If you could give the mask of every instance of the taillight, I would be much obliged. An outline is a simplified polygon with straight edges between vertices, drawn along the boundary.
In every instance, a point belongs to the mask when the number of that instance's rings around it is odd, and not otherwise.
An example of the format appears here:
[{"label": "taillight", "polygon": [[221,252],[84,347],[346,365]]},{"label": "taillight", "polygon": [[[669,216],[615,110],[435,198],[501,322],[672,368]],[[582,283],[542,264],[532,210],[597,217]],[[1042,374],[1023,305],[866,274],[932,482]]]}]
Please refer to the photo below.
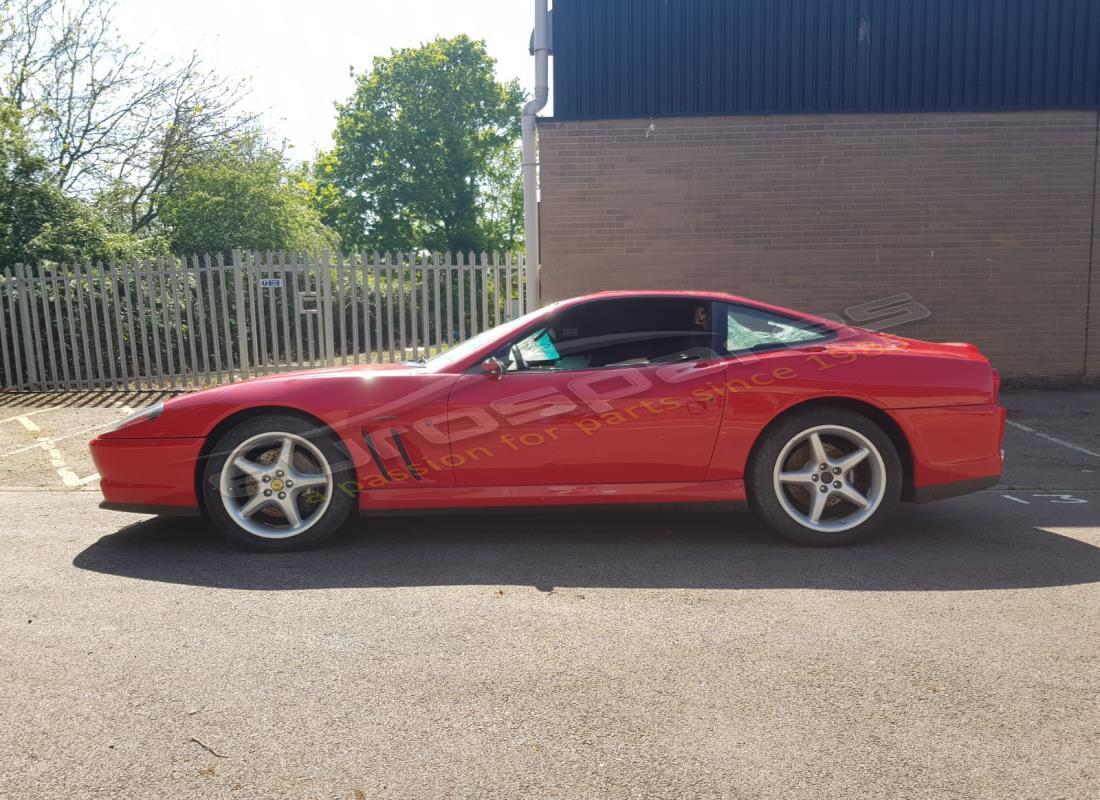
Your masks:
[{"label": "taillight", "polygon": [[993,385],[993,399],[995,402],[999,399],[999,395],[1001,384],[1001,377],[999,372],[996,368],[992,369]]}]

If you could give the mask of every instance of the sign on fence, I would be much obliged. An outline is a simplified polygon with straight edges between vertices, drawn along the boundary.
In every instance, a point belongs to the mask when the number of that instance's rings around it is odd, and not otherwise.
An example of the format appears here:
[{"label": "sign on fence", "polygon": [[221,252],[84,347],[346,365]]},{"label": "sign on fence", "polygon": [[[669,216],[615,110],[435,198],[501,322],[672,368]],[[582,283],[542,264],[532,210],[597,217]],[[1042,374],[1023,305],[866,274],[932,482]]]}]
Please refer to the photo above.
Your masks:
[{"label": "sign on fence", "polygon": [[3,270],[0,280],[0,387],[27,390],[196,388],[274,372],[328,365],[395,362],[429,357],[474,334],[521,315],[526,308],[523,257],[510,254],[287,255],[235,252],[229,264],[221,256],[170,258],[129,264],[21,265]]}]

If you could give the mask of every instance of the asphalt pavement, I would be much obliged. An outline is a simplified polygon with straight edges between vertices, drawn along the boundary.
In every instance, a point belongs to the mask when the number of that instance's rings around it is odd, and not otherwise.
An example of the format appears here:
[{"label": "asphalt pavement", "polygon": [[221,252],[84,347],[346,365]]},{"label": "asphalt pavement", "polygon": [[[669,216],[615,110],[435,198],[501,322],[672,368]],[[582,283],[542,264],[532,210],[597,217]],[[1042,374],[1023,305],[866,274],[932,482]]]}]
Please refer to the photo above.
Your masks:
[{"label": "asphalt pavement", "polygon": [[0,637],[0,797],[225,798],[1096,798],[1100,788],[1100,392],[1016,392],[1003,398],[1011,420],[1003,485],[972,496],[903,509],[882,536],[837,550],[802,549],[775,539],[747,514],[682,510],[472,514],[359,520],[327,547],[304,554],[258,555],[233,550],[195,520],[165,520],[100,511],[81,430],[107,423],[146,398],[85,403],[44,396],[0,400]]}]

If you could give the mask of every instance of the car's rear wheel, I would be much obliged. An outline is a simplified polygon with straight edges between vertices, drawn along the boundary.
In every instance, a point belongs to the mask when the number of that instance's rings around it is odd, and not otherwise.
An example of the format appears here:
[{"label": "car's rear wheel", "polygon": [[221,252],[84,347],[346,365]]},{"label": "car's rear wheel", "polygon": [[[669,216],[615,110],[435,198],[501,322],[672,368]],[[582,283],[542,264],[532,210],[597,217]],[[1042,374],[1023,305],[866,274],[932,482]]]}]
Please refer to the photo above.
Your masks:
[{"label": "car's rear wheel", "polygon": [[314,546],[332,535],[347,518],[354,504],[353,495],[343,489],[354,478],[347,459],[330,433],[303,419],[291,415],[271,414],[244,421],[227,432],[216,442],[205,463],[203,486],[204,507],[210,518],[220,530],[236,542],[257,550],[284,551]]},{"label": "car's rear wheel", "polygon": [[768,525],[779,534],[803,545],[832,546],[847,544],[873,533],[899,504],[903,480],[902,468],[897,449],[886,432],[862,414],[840,408],[816,408],[792,415],[767,432],[754,455],[747,477],[750,503]]}]

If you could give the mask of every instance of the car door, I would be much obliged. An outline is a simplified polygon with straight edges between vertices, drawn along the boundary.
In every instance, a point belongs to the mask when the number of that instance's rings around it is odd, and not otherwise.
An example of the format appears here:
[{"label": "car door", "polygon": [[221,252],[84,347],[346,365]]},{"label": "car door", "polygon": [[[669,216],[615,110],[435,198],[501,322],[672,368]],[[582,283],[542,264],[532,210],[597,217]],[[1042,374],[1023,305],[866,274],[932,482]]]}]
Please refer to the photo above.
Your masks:
[{"label": "car door", "polygon": [[704,479],[722,417],[723,397],[705,388],[711,380],[721,383],[723,366],[710,344],[713,334],[707,301],[645,297],[594,301],[569,309],[536,331],[524,331],[497,354],[508,367],[501,375],[475,370],[458,378],[448,400],[448,432],[457,485],[465,486],[542,485],[695,481]]}]

